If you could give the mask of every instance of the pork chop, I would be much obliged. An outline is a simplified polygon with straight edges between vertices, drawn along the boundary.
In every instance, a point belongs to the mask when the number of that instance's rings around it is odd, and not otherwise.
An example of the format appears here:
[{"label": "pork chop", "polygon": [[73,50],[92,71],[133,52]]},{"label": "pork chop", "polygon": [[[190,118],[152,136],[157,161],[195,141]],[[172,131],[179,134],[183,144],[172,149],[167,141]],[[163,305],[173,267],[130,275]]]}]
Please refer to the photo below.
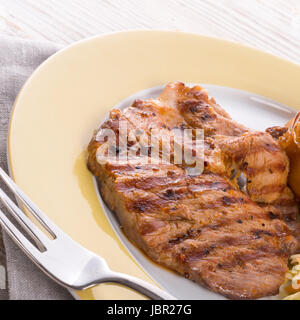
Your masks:
[{"label": "pork chop", "polygon": [[[255,132],[237,123],[199,86],[189,88],[180,82],[168,85],[160,97],[144,101],[139,100],[125,110],[113,110],[109,118],[95,134],[88,148],[88,167],[99,180],[101,195],[111,210],[116,213],[127,236],[153,260],[214,291],[232,299],[253,299],[277,294],[286,272],[288,257],[297,250],[298,242],[292,233],[295,228],[291,229],[284,220],[289,214],[294,221],[298,213],[298,207],[294,196],[287,186],[288,159],[275,140],[267,133]],[[203,173],[195,176],[186,175],[185,163],[174,165],[175,147],[181,140],[170,133],[174,127],[195,129],[202,128],[205,133],[205,157]],[[143,138],[139,136],[136,140],[118,141],[115,152],[119,161],[106,156],[112,147],[111,142],[102,137],[103,130],[110,129],[118,136],[121,121],[126,123],[127,128],[143,132]],[[163,153],[159,153],[160,163],[153,164],[151,160],[151,133],[153,129],[159,130],[163,136],[172,136],[171,156],[167,159]],[[139,141],[143,139],[145,144],[150,146],[146,153],[134,148]],[[128,152],[132,149],[138,152]]]}]

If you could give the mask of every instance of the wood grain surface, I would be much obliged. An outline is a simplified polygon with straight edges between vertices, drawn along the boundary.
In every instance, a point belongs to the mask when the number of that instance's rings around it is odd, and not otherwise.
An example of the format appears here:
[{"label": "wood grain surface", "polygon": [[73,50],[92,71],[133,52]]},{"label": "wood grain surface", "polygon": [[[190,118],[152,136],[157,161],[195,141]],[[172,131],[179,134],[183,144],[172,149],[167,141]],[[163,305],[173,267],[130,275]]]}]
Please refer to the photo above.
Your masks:
[{"label": "wood grain surface", "polygon": [[[8,36],[39,40],[46,40],[65,45],[84,38],[109,32],[132,29],[153,29],[176,30],[194,32],[239,42],[274,54],[300,64],[300,0],[0,0],[0,36]],[[0,234],[0,265],[4,263],[4,253]]]},{"label": "wood grain surface", "polygon": [[223,38],[247,44],[291,60],[300,64],[300,0],[294,0],[0,0],[0,34],[35,39],[44,39],[63,44],[68,44],[89,36],[127,29],[160,29],[189,31]]}]

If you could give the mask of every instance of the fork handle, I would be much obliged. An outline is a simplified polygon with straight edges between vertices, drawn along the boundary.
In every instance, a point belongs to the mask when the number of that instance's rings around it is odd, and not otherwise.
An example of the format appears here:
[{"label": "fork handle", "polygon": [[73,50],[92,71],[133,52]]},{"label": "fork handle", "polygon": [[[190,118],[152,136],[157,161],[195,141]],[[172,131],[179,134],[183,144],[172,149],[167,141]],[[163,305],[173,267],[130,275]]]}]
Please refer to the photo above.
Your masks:
[{"label": "fork handle", "polygon": [[155,286],[150,284],[147,282],[132,276],[125,274],[114,272],[112,272],[109,276],[109,277],[105,279],[105,282],[108,282],[120,284],[128,287],[146,296],[151,299],[156,300],[178,300],[173,296],[171,295],[159,288]]}]

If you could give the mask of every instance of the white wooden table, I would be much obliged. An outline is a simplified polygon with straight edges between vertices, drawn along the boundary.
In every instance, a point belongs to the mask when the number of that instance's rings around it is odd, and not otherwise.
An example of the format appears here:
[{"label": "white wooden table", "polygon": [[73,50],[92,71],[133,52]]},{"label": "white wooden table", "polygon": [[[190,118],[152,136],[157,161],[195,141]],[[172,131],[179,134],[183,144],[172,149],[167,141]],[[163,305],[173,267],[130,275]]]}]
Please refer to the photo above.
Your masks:
[{"label": "white wooden table", "polygon": [[[86,37],[115,31],[133,29],[157,29],[176,30],[192,32],[218,37],[246,44],[285,58],[300,64],[300,0],[0,0],[0,40],[2,35],[37,40],[46,40],[66,45]],[[4,262],[4,254],[0,244],[0,267]]]},{"label": "white wooden table", "polygon": [[44,39],[63,44],[68,44],[83,38],[98,34],[127,29],[163,29],[189,31],[223,38],[247,44],[291,60],[300,64],[300,0],[0,0],[0,34],[33,39]]}]

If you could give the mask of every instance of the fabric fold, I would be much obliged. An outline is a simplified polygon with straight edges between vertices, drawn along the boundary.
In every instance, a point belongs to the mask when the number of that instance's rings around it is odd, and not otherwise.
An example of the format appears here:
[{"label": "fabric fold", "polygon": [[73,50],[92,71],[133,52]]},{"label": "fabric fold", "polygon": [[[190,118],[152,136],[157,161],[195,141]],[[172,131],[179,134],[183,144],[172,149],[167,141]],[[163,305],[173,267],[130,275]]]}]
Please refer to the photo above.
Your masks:
[{"label": "fabric fold", "polygon": [[[11,109],[18,93],[25,82],[35,69],[50,56],[61,48],[53,43],[32,41],[4,37],[0,39],[0,165],[6,172],[8,171],[7,160],[7,138],[8,126]],[[6,255],[6,262],[8,289],[9,300],[68,300],[73,298],[69,292],[54,282],[39,269],[13,242],[5,232],[3,232],[3,239]],[[7,189],[0,180],[0,187],[8,193]],[[1,294],[0,298],[6,297],[6,294]],[[5,211],[2,205],[0,203],[0,209]]]}]

